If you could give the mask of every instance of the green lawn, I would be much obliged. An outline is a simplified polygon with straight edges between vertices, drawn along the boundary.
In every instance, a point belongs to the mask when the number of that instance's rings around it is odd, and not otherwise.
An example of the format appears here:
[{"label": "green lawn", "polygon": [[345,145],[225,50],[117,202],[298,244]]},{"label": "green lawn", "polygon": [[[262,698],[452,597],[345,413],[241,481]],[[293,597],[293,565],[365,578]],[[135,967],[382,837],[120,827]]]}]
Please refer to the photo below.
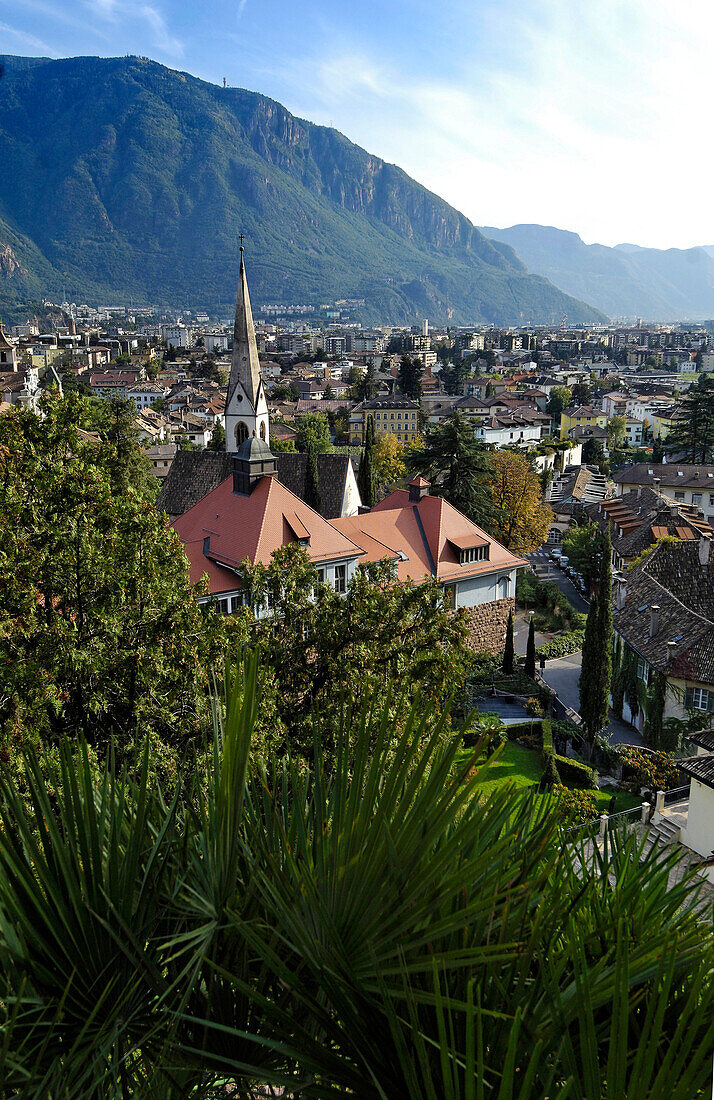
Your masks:
[{"label": "green lawn", "polygon": [[[541,752],[508,741],[503,747],[494,761],[489,761],[482,770],[476,784],[488,795],[499,786],[508,783],[515,789],[523,789],[539,783],[544,767]],[[613,793],[615,794],[615,812],[632,808],[639,805],[641,800],[628,792],[616,787],[594,792],[599,813],[606,811]],[[463,749],[459,755],[460,760],[467,760],[471,750]]]}]

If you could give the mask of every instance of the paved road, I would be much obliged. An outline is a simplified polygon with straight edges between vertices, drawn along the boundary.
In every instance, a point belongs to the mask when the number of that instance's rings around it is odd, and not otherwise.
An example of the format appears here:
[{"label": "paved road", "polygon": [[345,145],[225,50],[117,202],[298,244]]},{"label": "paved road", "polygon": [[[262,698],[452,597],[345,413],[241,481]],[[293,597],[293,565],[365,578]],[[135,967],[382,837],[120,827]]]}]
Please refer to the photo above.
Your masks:
[{"label": "paved road", "polygon": [[[542,674],[549,685],[553,688],[564,703],[577,711],[579,706],[579,697],[578,684],[581,668],[581,651],[569,656],[547,662]],[[644,744],[640,733],[631,726],[619,719],[611,711],[609,726],[611,744],[620,743],[638,745]]]},{"label": "paved road", "polygon": [[547,549],[542,549],[526,556],[540,580],[554,581],[567,597],[577,611],[587,613],[589,605],[564,572],[551,560]]}]

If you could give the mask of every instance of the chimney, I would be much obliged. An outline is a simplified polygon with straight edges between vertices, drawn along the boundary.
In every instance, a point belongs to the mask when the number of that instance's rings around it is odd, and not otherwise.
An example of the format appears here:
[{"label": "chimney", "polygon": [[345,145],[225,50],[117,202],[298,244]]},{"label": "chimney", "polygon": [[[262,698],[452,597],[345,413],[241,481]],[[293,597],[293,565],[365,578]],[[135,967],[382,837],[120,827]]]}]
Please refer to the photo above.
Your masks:
[{"label": "chimney", "polygon": [[711,543],[708,538],[702,537],[699,541],[698,549],[700,566],[705,570],[708,568],[711,547]]},{"label": "chimney", "polygon": [[675,641],[671,640],[667,642],[667,660],[668,666],[674,658],[677,644]]},{"label": "chimney", "polygon": [[649,637],[652,638],[659,632],[660,624],[660,605],[651,605],[649,611]]},{"label": "chimney", "polygon": [[418,503],[424,496],[429,495],[430,483],[420,476],[416,476],[413,480],[409,482],[409,499],[410,503]]},{"label": "chimney", "polygon": [[652,481],[652,485],[655,492],[659,494],[660,490],[661,480],[659,477],[653,477]]}]

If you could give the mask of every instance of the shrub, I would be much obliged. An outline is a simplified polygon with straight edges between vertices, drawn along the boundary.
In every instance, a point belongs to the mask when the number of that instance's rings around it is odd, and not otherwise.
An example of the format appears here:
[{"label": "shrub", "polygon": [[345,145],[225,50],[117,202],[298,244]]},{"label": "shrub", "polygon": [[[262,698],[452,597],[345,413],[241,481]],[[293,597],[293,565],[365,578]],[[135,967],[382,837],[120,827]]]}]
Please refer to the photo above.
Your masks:
[{"label": "shrub", "polygon": [[543,716],[543,707],[541,701],[536,697],[530,697],[526,702],[525,707],[526,713],[533,717],[539,718]]},{"label": "shrub", "polygon": [[[510,724],[506,727],[509,739],[513,733],[517,736],[534,733],[540,734],[541,721],[535,718],[533,721]],[[540,747],[540,738],[539,745]]]},{"label": "shrub", "polygon": [[556,764],[554,754],[548,751],[545,755],[545,768],[540,781],[540,789],[552,791],[557,787],[561,786],[560,778]]},{"label": "shrub", "polygon": [[588,766],[572,758],[556,755],[555,760],[563,783],[567,786],[582,789],[593,789],[597,787],[596,772]]},{"label": "shrub", "polygon": [[584,631],[579,629],[566,632],[557,636],[550,641],[543,644],[537,650],[537,656],[547,659],[554,659],[560,657],[569,655],[581,649],[583,643]]},{"label": "shrub", "polygon": [[573,825],[586,822],[597,817],[597,807],[595,795],[587,791],[573,789],[559,785],[553,787],[551,793],[558,798],[558,812],[564,822]]},{"label": "shrub", "polygon": [[543,751],[546,753],[553,753],[553,732],[551,720],[544,719],[542,723],[542,737]]},{"label": "shrub", "polygon": [[642,787],[652,791],[665,790],[675,787],[678,781],[678,771],[673,754],[659,751],[651,751],[645,752],[633,746],[624,746],[618,752],[625,768],[622,786],[637,793]]}]

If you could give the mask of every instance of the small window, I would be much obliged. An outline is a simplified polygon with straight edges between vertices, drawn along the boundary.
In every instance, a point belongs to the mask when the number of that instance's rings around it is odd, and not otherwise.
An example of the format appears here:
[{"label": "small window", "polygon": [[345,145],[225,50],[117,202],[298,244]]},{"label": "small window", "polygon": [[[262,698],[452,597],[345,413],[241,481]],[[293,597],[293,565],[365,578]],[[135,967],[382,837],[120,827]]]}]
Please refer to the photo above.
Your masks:
[{"label": "small window", "polygon": [[692,493],[692,504],[699,505],[702,500],[702,493]]},{"label": "small window", "polygon": [[685,497],[685,496],[684,492],[680,491],[676,491],[674,495],[675,500],[678,501],[684,501]]},{"label": "small window", "polygon": [[685,694],[685,707],[688,709],[696,709],[709,712],[714,708],[714,694],[705,689],[696,687],[698,688],[687,688]]},{"label": "small window", "polygon": [[335,591],[343,595],[346,591],[347,585],[346,581],[347,575],[347,568],[346,564],[340,564],[335,567],[334,582]]}]

